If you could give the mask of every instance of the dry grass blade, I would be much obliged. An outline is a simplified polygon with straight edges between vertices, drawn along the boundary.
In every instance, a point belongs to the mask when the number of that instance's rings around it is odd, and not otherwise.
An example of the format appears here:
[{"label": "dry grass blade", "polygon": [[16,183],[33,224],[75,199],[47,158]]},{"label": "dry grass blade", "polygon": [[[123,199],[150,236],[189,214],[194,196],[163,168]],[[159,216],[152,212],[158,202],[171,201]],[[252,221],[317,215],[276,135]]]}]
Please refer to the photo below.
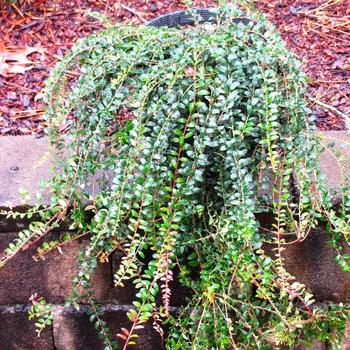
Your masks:
[{"label": "dry grass blade", "polygon": [[313,29],[320,26],[331,31],[349,36],[350,36],[350,17],[349,13],[350,5],[350,1],[347,5],[344,0],[332,0],[326,2],[315,8],[304,11],[303,14],[312,19],[309,23]]},{"label": "dry grass blade", "polygon": [[331,6],[338,4],[343,4],[344,2],[344,0],[329,0],[324,3],[320,5],[319,6],[306,11],[304,12],[307,13],[312,13],[319,12]]}]

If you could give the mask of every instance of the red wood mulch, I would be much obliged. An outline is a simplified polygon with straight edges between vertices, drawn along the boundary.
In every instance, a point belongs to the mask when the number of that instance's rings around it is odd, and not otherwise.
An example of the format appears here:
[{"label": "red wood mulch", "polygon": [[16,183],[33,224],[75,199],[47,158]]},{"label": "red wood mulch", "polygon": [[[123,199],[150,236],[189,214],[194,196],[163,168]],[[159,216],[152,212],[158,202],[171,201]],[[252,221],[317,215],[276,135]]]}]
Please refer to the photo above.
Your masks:
[{"label": "red wood mulch", "polygon": [[317,120],[318,127],[323,130],[341,130],[345,128],[344,120],[350,119],[350,0],[306,0],[302,1],[288,0],[279,1],[275,0],[256,0],[257,7],[268,15],[269,19],[277,26],[283,38],[294,53],[302,60],[304,69],[311,79],[308,97],[317,102],[310,103]]},{"label": "red wood mulch", "polygon": [[[112,18],[117,22],[140,23],[164,13],[185,8],[184,1],[178,0],[47,0],[18,1],[16,5],[10,5],[0,0],[0,51],[5,48],[36,47],[39,51],[27,56],[34,64],[34,68],[20,74],[0,76],[0,135],[34,134],[41,136],[45,127],[41,90],[50,70],[58,59],[62,58],[76,40],[102,28],[100,21],[84,15],[88,9],[97,10]],[[320,8],[314,8],[319,4],[316,0],[302,1],[256,0],[257,7],[267,13],[270,20],[276,24],[289,46],[304,62],[304,69],[312,79],[309,95],[318,102],[311,103],[319,128],[339,130],[344,128],[343,116],[350,113],[350,0],[332,0],[333,5]],[[192,1],[195,7],[206,7],[214,5],[214,0]],[[322,4],[331,2],[323,0]]]}]

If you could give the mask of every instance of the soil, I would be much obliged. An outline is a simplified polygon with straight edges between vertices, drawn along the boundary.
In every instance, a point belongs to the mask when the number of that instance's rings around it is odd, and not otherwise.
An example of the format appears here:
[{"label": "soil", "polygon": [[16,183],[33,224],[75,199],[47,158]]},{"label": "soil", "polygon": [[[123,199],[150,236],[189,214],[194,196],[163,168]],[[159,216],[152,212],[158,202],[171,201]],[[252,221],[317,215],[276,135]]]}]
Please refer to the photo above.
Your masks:
[{"label": "soil", "polygon": [[[33,47],[38,50],[26,56],[33,62],[32,68],[21,74],[0,75],[0,135],[18,135],[33,134],[39,137],[44,135],[45,122],[43,118],[43,104],[41,91],[52,67],[66,54],[76,40],[103,28],[103,24],[98,20],[87,15],[88,10],[98,11],[109,17],[115,22],[122,22],[138,24],[165,13],[186,8],[185,1],[177,0],[55,0],[24,0],[11,3],[0,0],[0,49],[15,49]],[[326,1],[256,0],[256,4],[278,28],[291,49],[303,62],[304,69],[309,76],[311,81],[308,97],[312,99],[311,106],[316,117],[316,123],[319,128],[325,130],[341,130],[345,128],[346,115],[350,115],[350,0],[338,0]],[[193,1],[193,7],[208,7],[215,6],[215,0]]]}]

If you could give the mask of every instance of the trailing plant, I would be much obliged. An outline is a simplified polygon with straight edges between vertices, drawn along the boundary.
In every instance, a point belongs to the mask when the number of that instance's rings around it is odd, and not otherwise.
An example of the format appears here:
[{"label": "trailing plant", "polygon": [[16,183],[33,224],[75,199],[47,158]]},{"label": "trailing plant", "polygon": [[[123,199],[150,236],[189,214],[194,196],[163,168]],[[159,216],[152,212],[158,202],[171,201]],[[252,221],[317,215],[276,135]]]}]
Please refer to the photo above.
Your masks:
[{"label": "trailing plant", "polygon": [[[285,270],[283,252],[287,243],[303,241],[312,229],[321,224],[325,226],[344,270],[349,271],[349,256],[340,248],[349,243],[349,194],[345,187],[339,210],[334,209],[332,195],[325,185],[317,161],[323,148],[310,123],[311,116],[303,98],[305,90],[305,75],[274,29],[265,19],[253,14],[247,15],[235,6],[225,6],[217,10],[218,24],[206,24],[182,29],[118,26],[108,28],[77,43],[51,74],[46,87],[47,119],[57,174],[49,183],[52,194],[49,204],[45,206],[40,202],[25,215],[40,217],[11,244],[1,262],[5,263],[24,247],[40,240],[67,218],[75,232],[64,239],[41,247],[40,256],[82,234],[89,238],[80,255],[78,273],[73,282],[75,294],[73,303],[78,304],[80,289],[86,290],[83,296],[92,303],[91,319],[96,324],[108,350],[117,346],[101,317],[91,287],[91,276],[99,261],[104,263],[118,250],[124,255],[114,273],[115,285],[121,287],[130,279],[137,291],[133,305],[128,314],[132,327],[121,331],[118,337],[123,349],[132,344],[147,321],[153,322],[155,329],[162,334],[162,322],[172,325],[166,340],[167,349],[267,349],[277,345],[293,346],[302,342],[310,344],[317,339],[339,346],[349,312],[349,305],[333,303],[318,305],[309,290]],[[193,293],[178,313],[170,313],[174,274],[177,269],[181,284]],[[260,219],[264,213],[273,213],[273,223],[265,227]],[[268,244],[274,247],[272,255],[265,252]],[[95,190],[96,178],[100,178],[99,191]],[[298,189],[290,185],[293,177]]]},{"label": "trailing plant", "polygon": [[32,307],[31,307],[28,312],[29,315],[29,319],[37,319],[36,324],[35,322],[36,331],[38,334],[39,337],[41,333],[47,326],[51,326],[53,321],[53,314],[52,314],[54,309],[52,305],[48,304],[47,303],[45,299],[41,297],[38,297],[35,293],[30,299],[32,303]]}]

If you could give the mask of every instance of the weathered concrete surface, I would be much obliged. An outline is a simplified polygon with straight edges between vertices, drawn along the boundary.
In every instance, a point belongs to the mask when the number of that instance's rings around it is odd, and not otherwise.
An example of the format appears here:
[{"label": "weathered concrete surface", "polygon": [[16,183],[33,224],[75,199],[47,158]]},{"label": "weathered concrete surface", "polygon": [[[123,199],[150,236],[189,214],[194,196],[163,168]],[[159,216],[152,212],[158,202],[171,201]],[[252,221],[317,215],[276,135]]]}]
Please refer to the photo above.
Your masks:
[{"label": "weathered concrete surface", "polygon": [[[339,190],[340,186],[342,182],[346,181],[345,177],[350,177],[350,136],[347,132],[337,131],[326,131],[319,134],[323,137],[322,143],[325,147],[325,151],[321,154],[320,161],[320,167],[322,172],[325,176],[326,183],[329,189],[334,189]],[[341,161],[343,165],[343,173],[337,159],[340,154],[341,156]],[[332,143],[334,143],[334,147],[330,147]]]},{"label": "weathered concrete surface", "polygon": [[0,202],[0,206],[6,206],[10,203],[17,205],[21,204],[22,199],[19,195],[19,190],[24,189],[33,195],[38,191],[38,179],[47,180],[51,177],[50,168],[52,165],[48,153],[47,139],[43,138],[39,139],[29,136],[14,137],[8,136],[4,136],[0,138],[0,175],[1,181]]},{"label": "weathered concrete surface", "polygon": [[[27,350],[31,349],[42,350],[103,350],[102,342],[98,339],[97,332],[87,316],[86,312],[89,307],[81,304],[79,312],[73,308],[55,304],[54,306],[53,319],[53,327],[49,327],[42,332],[39,339],[35,332],[34,322],[28,320],[27,312],[30,306],[23,305],[19,305],[8,307],[0,307],[0,338],[1,350]],[[132,307],[129,305],[124,305],[106,304],[102,308],[104,314],[101,318],[107,322],[108,326],[111,331],[114,338],[116,338],[116,334],[120,332],[121,326],[130,329],[131,324],[126,317],[126,312]],[[163,350],[160,336],[156,333],[151,324],[145,324],[143,329],[137,331],[139,336],[136,340],[136,345],[127,347],[131,350]],[[311,347],[301,346],[294,347],[294,350],[326,350],[327,346],[323,343],[315,342]],[[345,339],[341,350],[349,350],[348,343]],[[281,347],[284,350],[291,350],[293,349]],[[171,312],[175,312],[174,308]]]},{"label": "weathered concrete surface", "polygon": [[55,350],[53,339],[52,328],[49,327],[43,330],[40,337],[38,337],[35,331],[34,321],[28,319],[28,307],[20,305],[7,307],[0,307],[0,350],[27,350],[31,349],[40,350]]},{"label": "weathered concrete surface", "polygon": [[[323,228],[311,230],[305,241],[288,244],[284,246],[285,250],[282,253],[285,269],[295,277],[297,281],[304,284],[311,290],[318,301],[333,301],[337,302],[346,301],[350,298],[350,274],[342,270],[335,260],[336,252],[329,244],[329,238]],[[263,248],[268,255],[274,258],[275,254],[273,249],[277,246],[265,244]]]},{"label": "weathered concrete surface", "polygon": [[[325,343],[317,342],[317,341],[313,343],[313,345],[308,347],[308,346],[301,345],[297,346],[294,350],[327,350],[327,347]],[[291,350],[289,349],[284,349],[287,350]]]},{"label": "weathered concrete surface", "polygon": [[[65,307],[61,305],[55,305],[53,315],[53,326],[45,328],[39,338],[35,331],[34,320],[28,320],[28,310],[31,305],[16,305],[12,306],[0,307],[0,350],[94,350],[104,350],[102,341],[98,337],[97,332],[86,313],[87,307],[82,304],[80,312],[70,307]],[[100,318],[105,320],[112,333],[114,338],[116,338],[116,334],[120,332],[121,326],[130,329],[131,323],[126,316],[127,311],[132,307],[129,305],[112,305],[110,304],[103,307],[104,315]],[[161,339],[150,324],[145,324],[143,329],[137,331],[138,337],[134,346],[127,346],[131,350],[162,350]]]},{"label": "weathered concrete surface", "polygon": [[[34,195],[38,189],[38,180],[51,178],[50,168],[52,164],[47,152],[49,148],[46,138],[36,139],[31,136],[20,136],[16,137],[8,136],[0,137],[0,177],[2,182],[2,186],[0,192],[0,206],[8,206],[9,201],[15,206],[21,205],[22,198],[18,194],[20,188],[26,189],[30,194]],[[335,149],[339,150],[343,153],[345,160],[346,173],[342,175],[350,175],[350,135],[342,131],[328,131],[319,133],[324,137],[323,144],[326,145],[332,142],[336,144]],[[339,188],[339,184],[341,180],[341,175],[340,170],[334,158],[333,151],[328,147],[326,151],[321,155],[321,161],[320,166],[327,179],[327,183],[330,188]],[[29,204],[33,202],[29,200]]]},{"label": "weathered concrete surface", "polygon": [[[32,257],[35,253],[35,247],[32,247],[18,254],[3,267],[0,271],[0,305],[9,304],[26,304],[33,293],[38,293],[38,295],[45,297],[48,302],[63,302],[67,297],[71,296],[72,290],[72,280],[76,273],[77,259],[76,259],[78,252],[84,245],[84,240],[79,240],[62,247],[64,254],[60,255],[57,251],[49,253],[45,261],[40,260],[36,262]],[[104,264],[99,264],[93,277],[93,281],[96,299],[101,302],[106,302],[110,300],[112,291],[112,278],[111,265],[106,263]],[[0,233],[0,255],[11,241],[17,237],[17,233]],[[58,233],[51,235],[51,239],[57,238]]]},{"label": "weathered concrete surface", "polygon": [[[6,214],[0,214],[0,233],[5,232],[17,232],[24,229],[28,226],[29,222],[27,219],[15,218],[17,219],[9,218],[11,217],[8,218]],[[19,212],[24,212],[28,207],[24,206],[22,207],[18,207],[15,209]],[[4,211],[5,212],[10,209],[7,207],[1,207],[0,205],[0,213]]]},{"label": "weathered concrete surface", "polygon": [[[36,139],[31,136],[20,136],[16,137],[10,136],[0,137],[0,177],[2,182],[2,186],[0,192],[0,207],[8,208],[10,204],[14,207],[21,207],[24,205],[31,205],[36,202],[35,196],[39,189],[39,179],[43,182],[51,178],[53,174],[51,169],[53,165],[52,157],[50,157],[48,140],[45,138]],[[110,174],[107,172],[98,171],[94,178],[89,178],[90,182],[85,189],[88,193],[92,193],[92,188],[98,193],[99,187],[101,181],[108,181]],[[49,201],[50,195],[49,191],[40,189],[44,203]],[[24,190],[29,194],[28,199],[20,195],[20,190]],[[0,218],[0,230],[1,228],[1,216]],[[68,153],[66,150],[62,153]]]},{"label": "weathered concrete surface", "polygon": [[[177,307],[186,304],[186,298],[189,298],[191,295],[191,290],[182,286],[178,278],[179,273],[178,268],[174,268],[174,278],[170,285],[172,292],[170,299],[170,306]],[[121,304],[131,304],[135,300],[136,290],[132,281],[128,280],[123,281],[125,287],[114,287],[112,294],[112,301],[117,302]],[[112,268],[114,273],[116,272],[120,264],[123,254],[115,253],[112,258]],[[149,252],[145,252],[146,257],[145,264],[146,264],[151,260],[146,258],[151,256],[152,252],[148,251]],[[156,299],[156,301],[161,305],[162,303],[162,297],[160,292]]]},{"label": "weathered concrete surface", "polygon": [[[98,339],[97,332],[94,328],[88,317],[85,313],[75,311],[70,308],[56,307],[54,314],[53,332],[54,336],[55,350],[104,350],[103,343]],[[102,319],[106,321],[108,326],[111,330],[115,339],[116,334],[120,332],[122,326],[130,330],[132,323],[126,318],[126,313],[132,306],[105,306]],[[151,325],[145,324],[143,329],[137,331],[139,337],[135,339],[136,345],[128,346],[129,350],[160,350],[162,349],[160,336],[154,331]],[[120,343],[121,346],[125,344]]]},{"label": "weathered concrete surface", "polygon": [[344,337],[342,344],[341,350],[350,350],[350,320],[349,320],[346,327]]}]

